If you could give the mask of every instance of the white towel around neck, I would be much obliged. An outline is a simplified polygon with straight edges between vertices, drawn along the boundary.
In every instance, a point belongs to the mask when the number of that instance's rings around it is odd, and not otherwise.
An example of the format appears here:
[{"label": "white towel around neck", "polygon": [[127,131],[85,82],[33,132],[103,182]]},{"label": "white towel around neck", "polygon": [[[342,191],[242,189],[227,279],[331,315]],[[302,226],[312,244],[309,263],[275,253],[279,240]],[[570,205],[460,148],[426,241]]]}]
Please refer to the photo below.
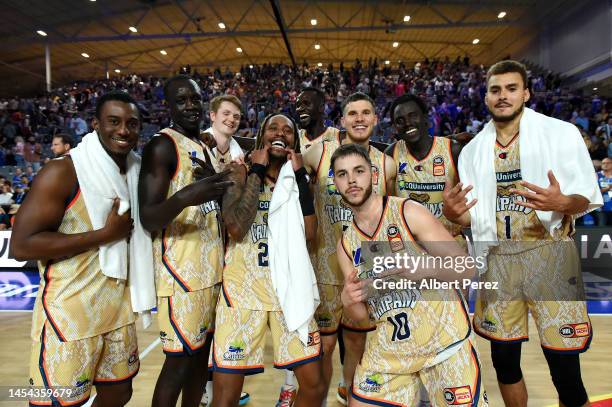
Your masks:
[{"label": "white towel around neck", "polygon": [[305,236],[304,221],[299,199],[299,193],[291,161],[287,161],[281,169],[271,199],[268,218],[268,233],[269,261],[272,283],[276,293],[289,331],[297,331],[300,339],[305,346],[308,342],[308,326],[320,301],[316,279],[307,248]]},{"label": "white towel around neck", "polygon": [[[566,195],[578,194],[589,200],[587,213],[601,206],[603,202],[592,163],[585,144],[577,128],[570,123],[545,116],[528,108],[524,108],[519,127],[520,141],[520,165],[522,180],[546,188],[550,185],[547,171],[552,170],[561,187],[561,192]],[[473,189],[467,196],[469,201],[476,198],[478,202],[470,209],[472,234],[474,242],[475,256],[486,256],[490,247],[497,244],[496,215],[496,177],[494,163],[494,150],[496,139],[495,125],[491,119],[485,126],[463,149],[459,158],[459,176],[465,187],[472,185]],[[556,212],[536,211],[537,217],[551,234],[560,227],[564,215]],[[575,218],[584,214],[576,214]]]},{"label": "white towel around neck", "polygon": [[103,273],[109,277],[128,281],[130,289],[133,312],[143,313],[143,324],[147,327],[150,323],[150,311],[156,304],[151,236],[143,227],[140,221],[138,199],[138,180],[141,162],[140,157],[133,151],[128,154],[126,181],[117,165],[104,149],[95,131],[86,135],[78,145],[70,153],[86,208],[94,230],[103,229],[115,198],[120,198],[118,214],[122,214],[131,209],[131,216],[134,220],[134,228],[129,243],[125,239],[102,245],[99,250],[100,265]]},{"label": "white towel around neck", "polygon": [[[244,157],[244,153],[242,149],[238,143],[234,138],[235,137],[230,137],[229,143],[229,147],[230,155],[233,160]],[[210,127],[204,131],[214,136],[214,131],[213,127]],[[214,156],[216,157],[218,153],[217,146],[212,149]]]}]

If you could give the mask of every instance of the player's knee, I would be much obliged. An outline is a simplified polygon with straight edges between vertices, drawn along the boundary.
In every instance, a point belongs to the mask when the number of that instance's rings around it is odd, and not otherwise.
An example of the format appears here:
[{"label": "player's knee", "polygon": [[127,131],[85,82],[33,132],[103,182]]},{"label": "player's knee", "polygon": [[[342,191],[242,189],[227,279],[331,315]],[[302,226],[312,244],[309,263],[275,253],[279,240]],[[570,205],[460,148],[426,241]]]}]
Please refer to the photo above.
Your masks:
[{"label": "player's knee", "polygon": [[366,334],[361,332],[356,332],[345,329],[343,333],[344,337],[344,345],[345,349],[349,352],[356,353],[361,353],[365,346],[366,338]]},{"label": "player's knee", "polygon": [[554,353],[548,350],[544,350],[544,354],[549,366],[551,377],[559,396],[559,399],[565,407],[578,407],[583,405],[589,400],[581,377],[579,354],[564,354]]},{"label": "player's knee", "polygon": [[521,343],[503,343],[491,342],[491,356],[494,368],[495,368],[498,381],[503,384],[514,384],[520,381],[523,377],[520,365],[521,353]]},{"label": "player's knee", "polygon": [[336,341],[336,339],[334,335],[329,335],[331,336],[322,336],[322,346],[324,355],[327,356],[331,357],[335,349]]}]

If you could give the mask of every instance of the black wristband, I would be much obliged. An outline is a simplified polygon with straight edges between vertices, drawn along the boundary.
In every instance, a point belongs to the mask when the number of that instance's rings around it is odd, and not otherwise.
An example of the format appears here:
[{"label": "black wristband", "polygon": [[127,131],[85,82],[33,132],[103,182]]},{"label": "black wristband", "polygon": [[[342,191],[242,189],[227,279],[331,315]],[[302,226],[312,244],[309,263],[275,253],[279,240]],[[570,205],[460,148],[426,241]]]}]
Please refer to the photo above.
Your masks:
[{"label": "black wristband", "polygon": [[308,174],[306,169],[303,166],[296,171],[295,172],[296,181],[299,183],[305,180],[308,182],[307,175]]},{"label": "black wristband", "polygon": [[[312,193],[308,184],[307,179],[304,174],[301,179],[301,180],[297,182],[299,193],[299,198],[300,204],[302,211],[303,216],[315,215],[314,201]],[[297,179],[297,172],[296,177]]]},{"label": "black wristband", "polygon": [[258,163],[253,163],[255,164],[252,164],[250,170],[249,168],[248,175],[255,173],[260,179],[262,183],[263,182],[265,177],[266,171],[266,166],[263,165]]}]

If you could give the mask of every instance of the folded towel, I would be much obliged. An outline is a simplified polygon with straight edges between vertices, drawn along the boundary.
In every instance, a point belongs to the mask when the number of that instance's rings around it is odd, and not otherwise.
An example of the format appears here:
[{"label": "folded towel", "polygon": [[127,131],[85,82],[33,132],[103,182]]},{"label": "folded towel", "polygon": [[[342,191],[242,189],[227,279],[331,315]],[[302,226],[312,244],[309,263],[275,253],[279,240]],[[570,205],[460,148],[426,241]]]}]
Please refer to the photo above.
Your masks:
[{"label": "folded towel", "polygon": [[[578,194],[589,200],[588,210],[581,214],[576,214],[574,219],[601,206],[603,202],[592,163],[585,144],[577,128],[572,124],[540,114],[528,108],[524,108],[520,124],[520,162],[522,179],[535,185],[545,188],[549,187],[548,171],[552,170],[561,187],[561,192],[566,195]],[[466,186],[471,184],[474,188],[467,196],[469,201],[478,199],[477,204],[470,209],[471,221],[471,228],[476,256],[486,256],[490,247],[497,244],[496,217],[496,179],[494,163],[494,149],[496,138],[496,130],[492,119],[475,138],[464,147],[460,155],[458,168],[461,181]],[[555,212],[537,210],[537,217],[551,234],[561,226],[564,214]]]},{"label": "folded towel", "polygon": [[297,331],[300,339],[305,346],[308,342],[308,326],[320,301],[316,279],[307,248],[304,227],[304,221],[299,200],[299,193],[291,161],[287,161],[281,169],[271,199],[268,218],[268,232],[269,260],[272,283],[278,298],[289,332]]},{"label": "folded towel", "polygon": [[[240,158],[244,156],[244,153],[242,149],[236,140],[232,137],[231,136],[229,143],[229,147],[230,155],[233,161],[234,160]],[[210,127],[204,131],[207,133],[211,133],[214,137],[214,128]],[[217,147],[214,147],[212,151],[216,158],[218,152]]]},{"label": "folded towel", "polygon": [[130,288],[133,312],[147,312],[143,317],[143,324],[150,325],[150,311],[156,304],[152,247],[151,236],[143,227],[140,221],[138,199],[138,181],[141,159],[134,151],[130,152],[127,158],[126,180],[117,165],[104,149],[95,131],[86,135],[78,145],[70,152],[83,198],[94,230],[103,229],[115,198],[120,198],[119,215],[131,209],[131,216],[134,220],[134,228],[129,243],[129,260],[127,239],[100,246],[99,256],[102,272],[108,277],[127,280]]}]

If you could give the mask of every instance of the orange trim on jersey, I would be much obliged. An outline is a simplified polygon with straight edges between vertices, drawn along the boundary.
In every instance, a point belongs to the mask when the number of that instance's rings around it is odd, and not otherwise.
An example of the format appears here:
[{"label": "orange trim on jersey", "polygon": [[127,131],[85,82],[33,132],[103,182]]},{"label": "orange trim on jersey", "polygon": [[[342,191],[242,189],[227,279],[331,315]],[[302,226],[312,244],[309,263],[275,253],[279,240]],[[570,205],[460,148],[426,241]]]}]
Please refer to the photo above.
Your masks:
[{"label": "orange trim on jersey", "polygon": [[80,197],[81,191],[80,187],[79,187],[75,196],[66,207],[65,210],[66,213],[76,202],[79,197]]},{"label": "orange trim on jersey", "polygon": [[223,280],[222,282],[221,287],[223,291],[223,296],[224,294],[225,298],[233,309],[234,305],[225,287],[224,282]]},{"label": "orange trim on jersey", "polygon": [[420,163],[426,160],[432,153],[435,147],[438,137],[434,137],[436,136],[432,137],[433,141],[431,146],[430,149],[427,154],[423,159],[419,160],[411,153],[410,149],[409,149],[406,144],[406,150],[411,157],[417,162],[415,163]]},{"label": "orange trim on jersey", "polygon": [[[383,153],[382,167],[382,173],[383,177],[382,178],[384,187],[384,191],[383,195],[387,195],[387,186],[386,167],[386,155],[387,154]],[[380,175],[379,177],[379,183],[380,181]]]},{"label": "orange trim on jersey", "polygon": [[518,137],[520,133],[518,131],[517,134],[513,136],[511,140],[506,144],[508,145],[503,145],[496,140],[496,145],[501,148],[504,149],[506,149],[510,147]]},{"label": "orange trim on jersey", "polygon": [[42,297],[43,301],[43,308],[45,311],[46,316],[50,323],[54,331],[58,336],[62,342],[66,342],[66,338],[61,332],[57,324],[53,318],[48,308],[47,301],[47,292],[49,287],[51,283],[51,261],[49,261],[46,267],[46,269],[43,273],[43,277],[45,281],[45,287],[43,291]]},{"label": "orange trim on jersey", "polygon": [[325,142],[321,143],[322,147],[322,152],[315,174],[315,180],[318,179],[320,169],[322,165],[325,155],[327,147]]},{"label": "orange trim on jersey", "polygon": [[474,392],[480,390],[478,385],[480,381],[480,387],[484,386],[483,385],[480,375],[480,366],[475,356],[475,352],[476,352],[475,348],[470,340],[468,338],[468,343],[470,348],[469,353],[470,351],[470,356],[476,368],[476,372],[471,390],[472,394],[472,401],[475,397],[479,397],[479,394],[474,395]]},{"label": "orange trim on jersey", "polygon": [[277,367],[281,368],[290,365],[301,362],[302,361],[310,359],[314,359],[320,356],[321,356],[321,352],[322,350],[321,346],[321,342],[319,342],[318,351],[318,353],[313,355],[306,356],[284,363],[280,364],[274,363],[274,366]]},{"label": "orange trim on jersey", "polygon": [[375,238],[378,234],[382,226],[389,204],[389,198],[385,199],[387,197],[383,197],[383,203],[384,205],[383,210],[376,229],[373,235],[371,236],[367,235],[367,233],[363,232],[359,227],[357,224],[355,219],[353,219],[353,225],[355,226],[355,230],[363,237],[370,241]]},{"label": "orange trim on jersey", "polygon": [[170,139],[173,143],[175,148],[175,152],[177,160],[176,168],[171,180],[173,180],[177,177],[179,170],[180,166],[180,162],[179,149],[176,141],[173,137],[168,134],[164,132],[160,132],[159,134],[164,136]]},{"label": "orange trim on jersey", "polygon": [[406,202],[410,201],[409,197],[402,202],[401,211],[401,217],[402,223],[409,235],[410,239],[414,242],[415,242],[415,240],[410,228],[407,223],[405,215],[405,206]]},{"label": "orange trim on jersey", "polygon": [[133,372],[124,377],[120,378],[109,379],[107,378],[97,379],[99,378],[94,379],[94,383],[98,382],[103,383],[108,383],[119,382],[127,380],[135,376],[136,376],[139,371],[139,368]]},{"label": "orange trim on jersey", "polygon": [[406,405],[399,403],[394,402],[383,399],[382,399],[371,397],[366,396],[356,392],[355,388],[352,384],[351,386],[351,390],[354,395],[356,395],[360,398],[371,401],[379,403],[383,403],[387,405],[391,405],[401,407],[405,407]]},{"label": "orange trim on jersey", "polygon": [[180,277],[176,271],[172,266],[169,261],[166,254],[167,247],[165,233],[165,228],[162,231],[162,262],[166,267],[171,274],[179,283],[184,288],[186,292],[191,292],[193,291],[185,281]]},{"label": "orange trim on jersey", "polygon": [[264,365],[263,364],[259,365],[243,366],[241,366],[223,365],[219,363],[216,357],[216,353],[213,348],[213,354],[214,364],[218,367],[228,369],[242,370],[253,369],[263,369]]},{"label": "orange trim on jersey", "polygon": [[170,306],[169,309],[169,316],[171,320],[173,323],[173,328],[175,328],[178,332],[182,338],[187,344],[192,352],[204,346],[205,340],[200,346],[194,347],[180,328],[179,325],[175,319],[174,319],[172,311],[173,306],[172,305],[172,296],[168,297]]},{"label": "orange trim on jersey", "polygon": [[570,348],[555,347],[549,346],[542,344],[540,345],[544,348],[556,351],[579,351],[585,349],[585,348],[590,341],[592,334],[590,332],[589,336],[585,337],[584,342],[581,346]]},{"label": "orange trim on jersey", "polygon": [[348,250],[346,246],[345,247],[344,237],[344,233],[340,239],[341,245],[343,249],[345,254],[346,254],[348,258],[351,262],[352,264],[352,256],[350,255]]},{"label": "orange trim on jersey", "polygon": [[398,145],[399,141],[396,141],[393,146],[392,151],[392,155],[393,159],[397,162],[398,149]]}]

